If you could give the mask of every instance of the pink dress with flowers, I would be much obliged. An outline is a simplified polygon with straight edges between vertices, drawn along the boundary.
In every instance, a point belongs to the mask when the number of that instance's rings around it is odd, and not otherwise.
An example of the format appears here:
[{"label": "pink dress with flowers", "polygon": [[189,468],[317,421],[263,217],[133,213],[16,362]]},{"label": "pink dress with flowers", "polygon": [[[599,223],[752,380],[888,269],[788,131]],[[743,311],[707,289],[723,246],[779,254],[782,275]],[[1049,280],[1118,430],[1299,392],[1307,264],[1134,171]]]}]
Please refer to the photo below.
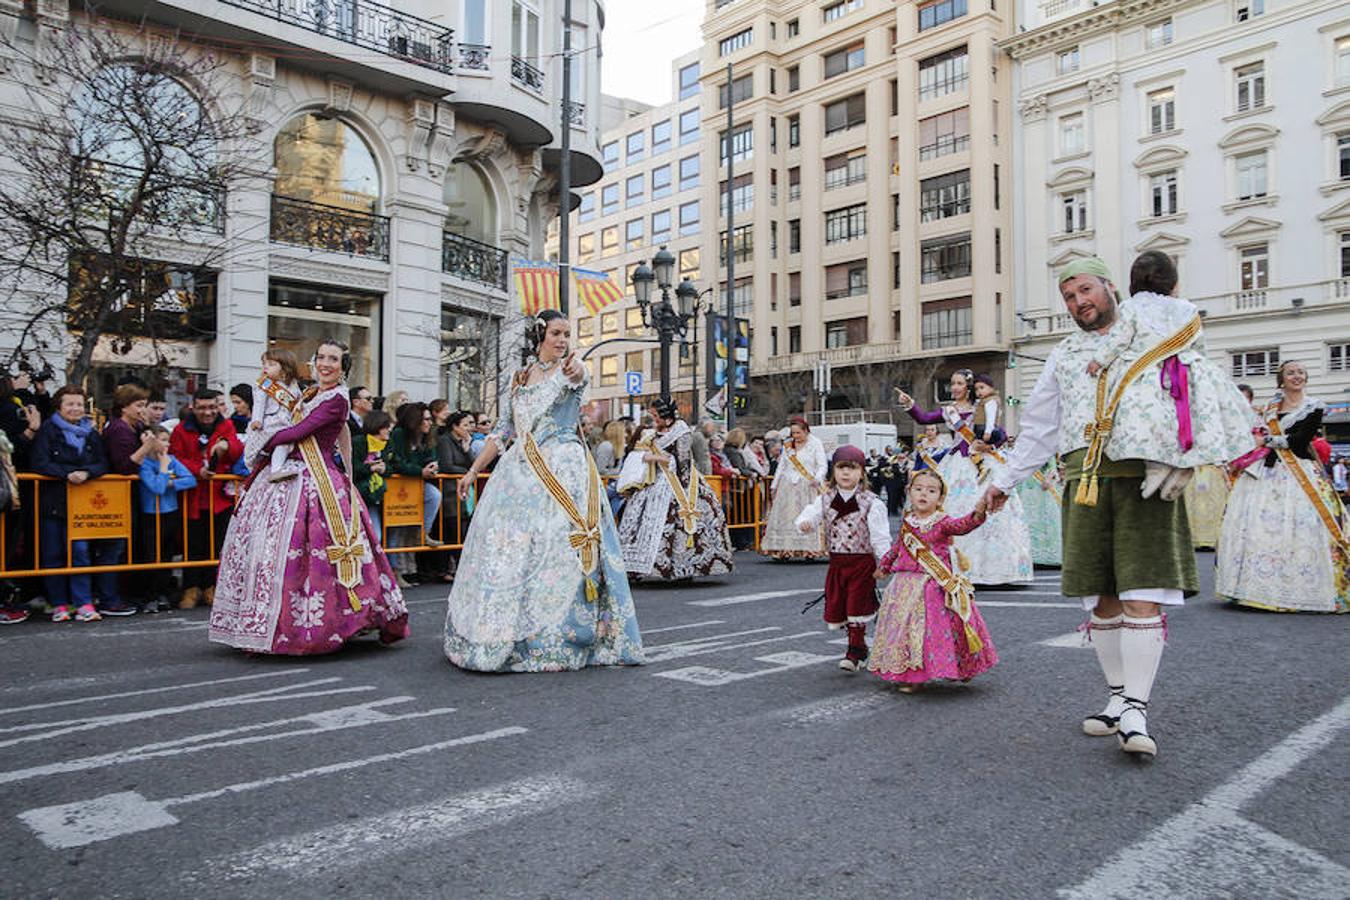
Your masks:
[{"label": "pink dress with flowers", "polygon": [[[946,594],[906,549],[902,539],[898,539],[878,565],[883,572],[895,573],[884,594],[876,622],[873,643],[867,669],[888,682],[921,683],[939,679],[966,680],[993,667],[999,658],[979,610],[972,605],[970,624],[984,645],[978,653],[970,652],[962,619],[946,607]],[[972,514],[956,518],[940,515],[925,522],[909,516],[907,522],[940,559],[950,567],[953,537],[970,533],[984,520]]]},{"label": "pink dress with flowers", "polygon": [[310,655],[334,652],[360,633],[376,633],[387,644],[408,637],[408,611],[363,502],[358,499],[361,534],[360,582],[355,587],[356,602],[339,582],[336,566],[328,558],[327,549],[333,542],[324,514],[317,482],[295,445],[305,437],[314,435],[345,522],[349,521],[353,493],[345,471],[335,462],[334,453],[348,416],[347,388],[341,385],[306,399],[301,422],[276,434],[264,450],[285,442],[295,447],[285,466],[297,472],[291,480],[270,481],[266,467],[254,480],[235,510],[222,550],[209,634],[211,641],[254,652],[293,655]]}]

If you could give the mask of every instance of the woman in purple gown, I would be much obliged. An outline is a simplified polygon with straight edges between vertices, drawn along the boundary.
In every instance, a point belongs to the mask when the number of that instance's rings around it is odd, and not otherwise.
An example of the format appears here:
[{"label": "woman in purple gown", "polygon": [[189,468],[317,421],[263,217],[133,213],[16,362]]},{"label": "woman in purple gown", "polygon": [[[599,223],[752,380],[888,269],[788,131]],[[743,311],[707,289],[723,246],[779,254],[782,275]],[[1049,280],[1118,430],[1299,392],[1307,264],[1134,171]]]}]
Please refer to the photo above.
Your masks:
[{"label": "woman in purple gown", "polygon": [[[262,467],[255,471],[229,526],[222,553],[210,628],[210,640],[248,651],[292,655],[332,653],[357,634],[376,631],[386,644],[408,636],[408,611],[364,505],[353,491],[350,474],[335,459],[335,449],[344,461],[351,461],[348,395],[343,379],[349,358],[344,344],[328,340],[318,346],[312,365],[318,384],[304,394],[293,425],[273,436],[260,455]],[[294,477],[269,478],[270,450],[279,444],[292,444],[294,449],[280,472]]]}]

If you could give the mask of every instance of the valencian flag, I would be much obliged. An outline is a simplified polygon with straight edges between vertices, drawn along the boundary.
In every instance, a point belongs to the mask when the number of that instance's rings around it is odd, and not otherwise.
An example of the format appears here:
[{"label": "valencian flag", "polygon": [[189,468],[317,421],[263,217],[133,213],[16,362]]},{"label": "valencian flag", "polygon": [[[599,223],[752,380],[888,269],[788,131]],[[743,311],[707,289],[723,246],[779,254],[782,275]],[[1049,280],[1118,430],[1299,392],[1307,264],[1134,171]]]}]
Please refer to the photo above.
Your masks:
[{"label": "valencian flag", "polygon": [[559,288],[559,276],[557,264],[545,261],[534,261],[518,259],[513,261],[514,277],[522,314],[526,316],[534,316],[545,309],[560,309]]},{"label": "valencian flag", "polygon": [[623,290],[611,281],[607,273],[577,268],[573,268],[572,273],[577,296],[588,312],[594,315],[604,308],[623,299]]}]

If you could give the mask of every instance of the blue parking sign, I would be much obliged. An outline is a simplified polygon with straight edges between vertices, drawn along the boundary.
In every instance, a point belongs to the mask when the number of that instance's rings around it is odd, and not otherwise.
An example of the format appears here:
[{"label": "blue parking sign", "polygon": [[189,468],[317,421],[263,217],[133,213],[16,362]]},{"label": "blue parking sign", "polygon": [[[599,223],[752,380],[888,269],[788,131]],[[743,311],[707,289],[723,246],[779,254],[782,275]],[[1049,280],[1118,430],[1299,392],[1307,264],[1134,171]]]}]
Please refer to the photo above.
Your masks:
[{"label": "blue parking sign", "polygon": [[643,390],[643,374],[639,371],[627,371],[625,374],[625,382],[627,394],[631,396],[636,396],[642,394]]}]

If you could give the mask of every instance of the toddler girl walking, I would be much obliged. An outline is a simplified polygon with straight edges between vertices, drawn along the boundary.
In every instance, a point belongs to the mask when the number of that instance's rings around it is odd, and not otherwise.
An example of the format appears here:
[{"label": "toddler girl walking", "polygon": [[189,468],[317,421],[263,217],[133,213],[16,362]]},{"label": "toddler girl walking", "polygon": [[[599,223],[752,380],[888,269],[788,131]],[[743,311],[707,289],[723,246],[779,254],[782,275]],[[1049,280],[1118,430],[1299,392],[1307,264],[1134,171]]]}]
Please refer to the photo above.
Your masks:
[{"label": "toddler girl walking", "polygon": [[967,681],[998,663],[996,650],[974,601],[973,586],[960,569],[952,566],[952,538],[972,532],[987,518],[982,498],[970,514],[957,518],[945,515],[941,506],[946,497],[946,483],[933,469],[921,469],[910,476],[909,503],[898,539],[881,560],[874,575],[879,581],[894,572],[881,604],[867,669],[886,681],[895,682],[903,692],[913,692],[925,684],[941,679]]}]

